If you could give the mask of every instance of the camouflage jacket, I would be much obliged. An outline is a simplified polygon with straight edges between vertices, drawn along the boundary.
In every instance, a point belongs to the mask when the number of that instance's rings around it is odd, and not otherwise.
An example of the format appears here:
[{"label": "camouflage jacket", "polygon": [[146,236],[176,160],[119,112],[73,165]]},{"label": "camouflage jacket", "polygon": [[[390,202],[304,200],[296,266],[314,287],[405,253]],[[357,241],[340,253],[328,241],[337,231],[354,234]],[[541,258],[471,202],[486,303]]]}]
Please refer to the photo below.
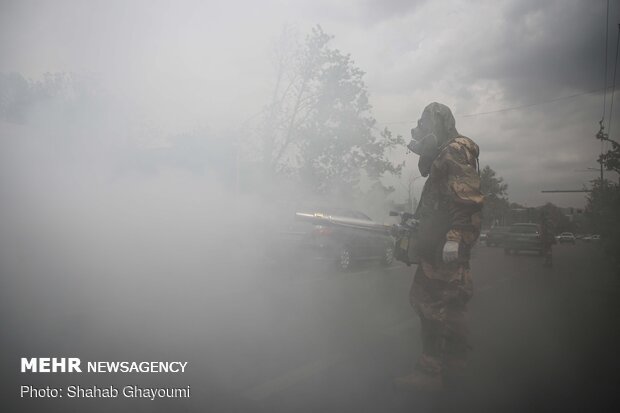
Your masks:
[{"label": "camouflage jacket", "polygon": [[414,216],[420,220],[420,256],[429,263],[438,263],[441,259],[441,252],[446,240],[458,241],[460,245],[459,259],[466,262],[469,258],[469,252],[479,235],[481,219],[480,214],[484,198],[480,190],[480,181],[478,165],[479,147],[470,139],[463,136],[458,136],[445,144],[434,161],[428,178],[424,186],[419,204]]}]

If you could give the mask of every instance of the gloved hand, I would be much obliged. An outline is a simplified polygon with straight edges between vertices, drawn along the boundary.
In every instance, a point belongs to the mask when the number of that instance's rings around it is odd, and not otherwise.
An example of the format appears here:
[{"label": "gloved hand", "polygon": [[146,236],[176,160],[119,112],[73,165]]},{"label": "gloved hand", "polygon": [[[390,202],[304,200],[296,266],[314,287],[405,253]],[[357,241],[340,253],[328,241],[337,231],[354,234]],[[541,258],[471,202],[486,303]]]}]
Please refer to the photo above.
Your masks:
[{"label": "gloved hand", "polygon": [[458,259],[459,247],[459,243],[456,241],[446,241],[443,249],[442,258],[445,263],[449,263],[454,261]]}]

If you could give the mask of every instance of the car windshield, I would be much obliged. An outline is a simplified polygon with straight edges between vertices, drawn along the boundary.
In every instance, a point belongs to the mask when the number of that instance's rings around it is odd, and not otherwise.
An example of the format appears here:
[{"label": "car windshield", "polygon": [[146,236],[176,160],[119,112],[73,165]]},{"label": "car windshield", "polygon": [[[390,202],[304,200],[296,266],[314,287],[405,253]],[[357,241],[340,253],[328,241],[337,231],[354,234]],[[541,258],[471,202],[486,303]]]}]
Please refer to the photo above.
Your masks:
[{"label": "car windshield", "polygon": [[518,226],[514,226],[510,228],[510,232],[515,233],[537,233],[538,231],[538,227],[533,225],[520,225]]}]

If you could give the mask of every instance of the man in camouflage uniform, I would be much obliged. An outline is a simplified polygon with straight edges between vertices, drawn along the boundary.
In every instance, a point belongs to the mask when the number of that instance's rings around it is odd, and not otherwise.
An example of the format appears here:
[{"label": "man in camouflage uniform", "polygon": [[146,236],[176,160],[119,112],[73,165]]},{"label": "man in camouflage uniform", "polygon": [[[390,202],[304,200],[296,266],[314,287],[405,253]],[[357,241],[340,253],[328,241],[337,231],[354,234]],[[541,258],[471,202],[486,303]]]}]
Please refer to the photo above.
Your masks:
[{"label": "man in camouflage uniform", "polygon": [[416,128],[412,129],[413,140],[408,146],[411,151],[419,155],[419,169],[423,177],[428,175],[415,216],[420,221],[419,232],[419,251],[420,263],[415,274],[410,294],[410,302],[420,317],[423,349],[412,375],[396,379],[396,386],[428,390],[436,390],[460,375],[464,367],[469,346],[467,339],[466,306],[472,295],[472,281],[469,264],[470,250],[479,236],[480,224],[480,213],[483,201],[480,186],[478,162],[479,148],[472,140],[459,134],[455,127],[455,120],[448,106],[432,102],[425,108]]}]

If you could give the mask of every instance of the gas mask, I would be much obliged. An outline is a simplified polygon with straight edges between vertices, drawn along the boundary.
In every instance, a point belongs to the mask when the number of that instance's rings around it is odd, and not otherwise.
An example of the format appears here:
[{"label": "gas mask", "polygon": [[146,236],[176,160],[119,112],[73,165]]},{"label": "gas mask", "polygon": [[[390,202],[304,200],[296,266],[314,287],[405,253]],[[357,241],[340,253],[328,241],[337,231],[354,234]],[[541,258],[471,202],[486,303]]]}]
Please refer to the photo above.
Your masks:
[{"label": "gas mask", "polygon": [[439,153],[439,143],[436,135],[430,131],[426,131],[419,125],[417,127],[411,130],[412,137],[412,141],[407,145],[408,149],[419,156],[419,161],[418,165],[421,176],[426,177],[430,172],[432,163]]},{"label": "gas mask", "polygon": [[433,102],[426,106],[415,128],[411,130],[412,140],[407,147],[414,153],[420,156],[418,166],[421,174],[425,177],[429,175],[431,168],[433,162],[440,152],[440,148],[448,141],[458,136],[455,126],[455,120],[449,108],[445,105],[435,102]]}]

